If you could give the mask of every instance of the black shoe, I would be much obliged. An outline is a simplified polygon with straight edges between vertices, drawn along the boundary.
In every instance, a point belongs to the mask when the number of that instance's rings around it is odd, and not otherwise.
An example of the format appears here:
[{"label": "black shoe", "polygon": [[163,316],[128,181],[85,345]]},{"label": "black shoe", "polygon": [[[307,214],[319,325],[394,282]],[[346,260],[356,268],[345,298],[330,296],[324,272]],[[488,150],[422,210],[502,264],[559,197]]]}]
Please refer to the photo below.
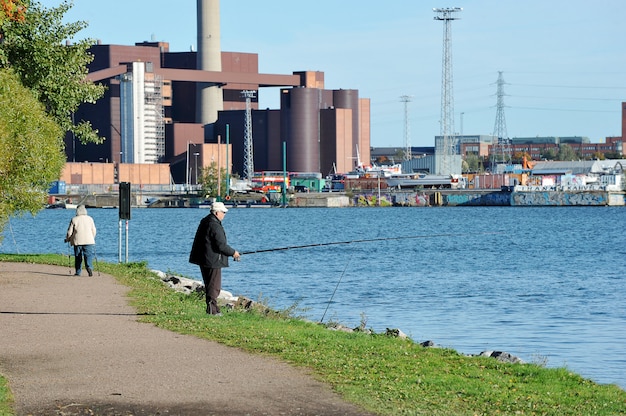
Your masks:
[{"label": "black shoe", "polygon": [[93,276],[93,272],[92,269],[88,268],[87,269],[88,274],[91,278]]}]

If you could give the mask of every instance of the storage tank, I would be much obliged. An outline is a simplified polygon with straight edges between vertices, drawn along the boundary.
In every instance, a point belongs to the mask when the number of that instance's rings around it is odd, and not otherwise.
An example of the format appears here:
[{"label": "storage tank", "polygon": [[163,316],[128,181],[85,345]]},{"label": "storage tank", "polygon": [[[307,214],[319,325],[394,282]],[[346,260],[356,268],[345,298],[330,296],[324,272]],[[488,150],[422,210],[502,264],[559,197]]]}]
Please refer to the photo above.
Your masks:
[{"label": "storage tank", "polygon": [[342,89],[333,91],[333,103],[336,108],[352,109],[352,146],[351,151],[355,156],[359,141],[359,103],[358,90],[348,89],[347,90]]},{"label": "storage tank", "polygon": [[312,88],[294,88],[289,90],[284,90],[281,102],[281,109],[286,116],[281,122],[281,135],[287,143],[287,170],[294,172],[320,172],[319,139],[319,106],[321,90]]}]

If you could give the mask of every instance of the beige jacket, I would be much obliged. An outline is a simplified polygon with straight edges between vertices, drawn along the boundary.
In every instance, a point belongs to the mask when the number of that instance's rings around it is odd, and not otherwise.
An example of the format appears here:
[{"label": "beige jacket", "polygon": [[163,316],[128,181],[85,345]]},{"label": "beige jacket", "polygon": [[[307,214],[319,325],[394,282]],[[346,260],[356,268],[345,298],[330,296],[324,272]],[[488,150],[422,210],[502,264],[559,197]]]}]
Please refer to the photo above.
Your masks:
[{"label": "beige jacket", "polygon": [[91,245],[95,244],[96,229],[95,224],[92,218],[88,216],[84,207],[81,211],[80,205],[77,210],[77,214],[71,219],[67,232],[65,241],[70,243],[72,246],[87,245]]}]

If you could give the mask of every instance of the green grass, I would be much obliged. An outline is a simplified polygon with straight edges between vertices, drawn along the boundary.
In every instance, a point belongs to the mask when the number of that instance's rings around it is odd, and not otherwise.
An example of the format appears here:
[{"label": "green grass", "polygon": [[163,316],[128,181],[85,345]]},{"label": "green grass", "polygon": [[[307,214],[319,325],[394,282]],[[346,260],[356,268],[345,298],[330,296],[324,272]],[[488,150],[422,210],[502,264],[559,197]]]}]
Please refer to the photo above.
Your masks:
[{"label": "green grass", "polygon": [[[146,313],[140,319],[166,329],[216,341],[254,353],[277,357],[294,365],[308,368],[317,379],[329,384],[346,399],[378,414],[387,415],[611,415],[626,414],[626,392],[614,385],[599,385],[563,368],[550,369],[534,364],[505,364],[491,358],[466,357],[450,349],[424,348],[410,341],[362,332],[348,333],[330,330],[324,326],[292,317],[294,311],[275,311],[262,307],[248,311],[235,308],[219,318],[206,316],[204,302],[196,295],[178,294],[167,288],[142,263],[124,264],[110,264],[100,262],[100,271],[114,276],[123,284],[129,286],[131,303],[141,313]],[[67,266],[67,258],[59,255],[0,255],[0,261],[24,261]],[[10,392],[2,392],[0,383],[0,410],[10,405]]]},{"label": "green grass", "polygon": [[7,382],[4,378],[0,376],[0,416],[8,416],[13,414],[12,411],[13,398]]}]

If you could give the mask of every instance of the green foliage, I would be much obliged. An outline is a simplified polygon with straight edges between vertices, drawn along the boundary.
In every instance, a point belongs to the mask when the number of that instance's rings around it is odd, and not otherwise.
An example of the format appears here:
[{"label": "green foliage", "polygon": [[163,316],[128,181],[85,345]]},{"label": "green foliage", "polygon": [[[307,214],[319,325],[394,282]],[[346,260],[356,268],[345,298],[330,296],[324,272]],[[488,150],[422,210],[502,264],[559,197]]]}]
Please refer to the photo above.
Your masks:
[{"label": "green foliage", "polygon": [[10,70],[0,69],[0,231],[11,214],[35,213],[42,209],[51,182],[59,178],[65,162],[63,148],[62,131],[52,118],[47,115],[42,106],[33,95],[31,91],[22,86],[16,75]]},{"label": "green foliage", "polygon": [[484,172],[484,168],[483,159],[479,156],[475,154],[467,154],[463,163],[463,172]]},{"label": "green foliage", "polygon": [[39,101],[44,104],[46,110],[64,130],[73,132],[83,143],[90,142],[99,143],[103,141],[93,129],[88,121],[80,120],[76,124],[72,117],[79,105],[85,103],[93,103],[104,95],[104,87],[86,81],[87,65],[93,60],[93,56],[87,50],[94,42],[90,40],[83,40],[67,45],[63,44],[67,40],[71,41],[78,32],[86,27],[86,22],[62,23],[63,16],[73,5],[71,1],[65,0],[56,8],[46,9],[34,0],[27,9],[25,22],[8,22],[3,27],[3,41],[0,45],[0,68],[12,68],[22,81],[23,85],[32,90]]},{"label": "green foliage", "polygon": [[556,149],[552,148],[547,148],[546,150],[545,148],[541,156],[543,159],[550,160],[556,160],[558,155]]},{"label": "green foliage", "polygon": [[[363,332],[346,333],[329,329],[323,325],[294,318],[284,313],[271,313],[265,308],[223,310],[224,315],[218,318],[206,315],[203,302],[198,297],[177,293],[168,288],[141,263],[123,265],[101,263],[102,272],[114,275],[122,283],[131,287],[130,297],[142,320],[172,331],[212,340],[255,353],[271,355],[310,370],[315,377],[329,384],[346,399],[380,415],[609,415],[626,414],[626,392],[613,385],[598,385],[563,368],[550,369],[534,364],[507,364],[488,357],[467,357],[451,349],[425,348],[411,341]],[[0,261],[12,260],[46,262],[63,265],[63,256],[20,256],[0,254]]]},{"label": "green foliage", "polygon": [[207,168],[201,169],[201,175],[199,178],[199,183],[201,184],[203,196],[208,197],[217,197],[220,193],[224,195],[227,189],[226,182],[226,172],[223,168],[218,171],[217,164],[213,161]]},{"label": "green foliage", "polygon": [[570,145],[566,144],[562,144],[559,148],[559,153],[558,151],[557,159],[561,161],[572,161],[579,160],[579,157],[576,152]]}]

